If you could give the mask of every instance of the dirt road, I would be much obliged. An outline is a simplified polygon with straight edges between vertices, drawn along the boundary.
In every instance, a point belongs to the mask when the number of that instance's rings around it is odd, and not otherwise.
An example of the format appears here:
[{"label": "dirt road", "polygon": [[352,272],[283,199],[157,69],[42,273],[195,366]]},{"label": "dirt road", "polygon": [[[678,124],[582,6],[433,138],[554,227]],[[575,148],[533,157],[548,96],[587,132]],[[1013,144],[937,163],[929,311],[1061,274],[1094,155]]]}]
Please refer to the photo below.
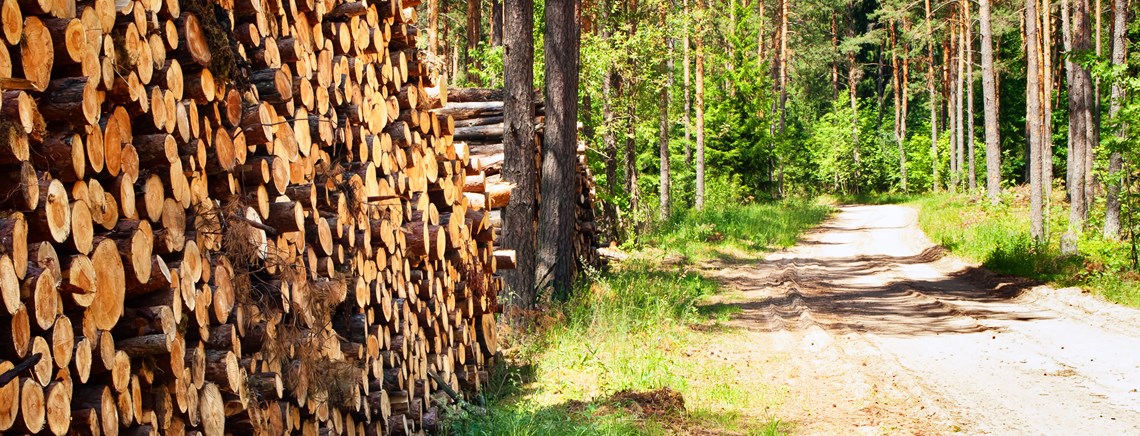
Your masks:
[{"label": "dirt road", "polygon": [[1056,290],[990,274],[935,247],[916,226],[916,211],[905,206],[847,206],[793,248],[769,255],[762,264],[719,263],[715,274],[743,293],[724,300],[743,309],[730,323],[743,335],[713,350],[738,368],[737,378],[760,378],[768,385],[781,386],[777,408],[756,413],[790,422],[794,433],[807,434],[1029,434],[1140,435],[1140,311],[1119,307],[1072,289]]}]

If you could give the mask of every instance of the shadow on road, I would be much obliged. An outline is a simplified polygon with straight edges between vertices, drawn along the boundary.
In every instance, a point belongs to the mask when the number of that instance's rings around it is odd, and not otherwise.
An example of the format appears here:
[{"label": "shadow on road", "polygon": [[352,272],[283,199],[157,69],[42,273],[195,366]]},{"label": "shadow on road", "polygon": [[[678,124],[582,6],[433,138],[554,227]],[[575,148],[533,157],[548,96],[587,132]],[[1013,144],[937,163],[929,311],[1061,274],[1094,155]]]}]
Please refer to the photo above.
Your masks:
[{"label": "shadow on road", "polygon": [[862,285],[860,278],[883,273],[910,265],[924,264],[936,261],[947,253],[943,247],[931,247],[921,253],[911,256],[866,255],[835,258],[788,258],[765,261],[750,268],[721,270],[713,275],[728,285],[749,294],[769,295],[737,303],[718,303],[718,310],[740,310],[733,318],[739,327],[762,331],[794,330],[816,325],[829,330],[864,332],[894,336],[931,335],[958,333],[975,333],[999,329],[987,321],[1027,321],[1048,318],[1045,314],[1020,310],[1009,302],[1039,283],[1019,277],[999,276],[981,268],[968,268],[936,280],[900,280]]}]

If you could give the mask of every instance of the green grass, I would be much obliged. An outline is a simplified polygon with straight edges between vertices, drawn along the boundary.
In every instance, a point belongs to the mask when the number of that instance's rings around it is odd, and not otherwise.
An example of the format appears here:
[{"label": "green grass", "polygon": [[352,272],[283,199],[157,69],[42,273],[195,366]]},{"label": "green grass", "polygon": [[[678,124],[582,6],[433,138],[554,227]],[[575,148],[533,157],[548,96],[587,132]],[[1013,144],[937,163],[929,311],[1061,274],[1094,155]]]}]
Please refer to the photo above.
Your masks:
[{"label": "green grass", "polygon": [[801,233],[823,221],[833,211],[832,207],[818,201],[796,199],[773,203],[755,203],[697,211],[693,210],[677,214],[670,219],[660,224],[641,241],[644,246],[659,248],[694,259],[724,257],[726,253],[739,252],[754,254],[794,245]]},{"label": "green grass", "polygon": [[[609,273],[594,276],[589,284],[579,288],[572,300],[550,311],[556,314],[541,333],[524,337],[514,336],[513,365],[499,369],[486,394],[491,405],[485,415],[465,414],[451,424],[452,434],[558,435],[567,434],[661,434],[694,427],[716,431],[773,433],[764,429],[779,429],[771,420],[757,420],[740,411],[766,402],[763,391],[724,381],[727,365],[690,356],[715,334],[695,331],[688,325],[725,319],[730,310],[716,309],[706,312],[696,303],[720,290],[718,284],[693,273],[660,270],[645,261],[634,260]],[[647,391],[668,387],[684,395],[686,412],[668,416],[641,416],[607,399],[621,390]]]},{"label": "green grass", "polygon": [[1051,208],[1048,243],[1038,244],[1031,239],[1028,206],[1023,198],[1007,194],[1000,205],[993,206],[980,197],[964,195],[942,194],[922,197],[909,203],[921,209],[919,225],[933,241],[946,247],[956,254],[981,263],[992,271],[1031,278],[1061,286],[1079,286],[1098,294],[1111,301],[1140,308],[1140,277],[1131,268],[1128,245],[1122,242],[1104,241],[1092,233],[1083,235],[1079,242],[1079,254],[1072,256],[1060,255],[1059,241],[1067,226],[1067,208],[1058,197]]},{"label": "green grass", "polygon": [[[790,426],[763,411],[782,402],[784,390],[759,384],[758,377],[735,377],[731,364],[706,353],[714,345],[738,342],[738,332],[723,324],[741,310],[730,304],[710,304],[706,298],[724,293],[719,284],[696,273],[664,265],[653,257],[634,253],[631,259],[612,266],[607,273],[590,272],[569,301],[547,309],[534,332],[504,334],[506,362],[496,369],[483,393],[488,405],[482,412],[459,411],[449,422],[448,433],[460,435],[565,435],[586,434],[629,435],[701,432],[766,435],[785,434]],[[792,201],[778,204],[758,204],[679,215],[643,239],[641,249],[677,252],[696,257],[709,256],[727,249],[756,254],[762,250],[794,244],[800,233],[822,221],[832,210],[827,206],[805,201]],[[684,400],[684,411],[671,414],[640,413],[637,408],[610,399],[616,391],[652,391],[663,387],[680,393]]]}]

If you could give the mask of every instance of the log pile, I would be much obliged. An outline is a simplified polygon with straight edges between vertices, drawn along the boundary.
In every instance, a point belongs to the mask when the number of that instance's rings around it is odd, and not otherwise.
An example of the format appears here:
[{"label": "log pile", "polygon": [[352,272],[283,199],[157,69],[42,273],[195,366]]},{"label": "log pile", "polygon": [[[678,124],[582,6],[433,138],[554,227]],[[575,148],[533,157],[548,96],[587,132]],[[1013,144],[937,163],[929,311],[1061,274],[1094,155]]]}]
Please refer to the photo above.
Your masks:
[{"label": "log pile", "polygon": [[513,252],[496,250],[491,208],[503,193],[467,186],[470,149],[453,139],[454,118],[432,111],[446,104],[447,88],[422,61],[417,45],[415,0],[78,0],[3,0],[0,65],[0,382],[0,432],[70,434],[408,434],[437,426],[440,402],[451,393],[476,390],[486,379],[485,365],[496,350],[495,319],[502,282],[495,272],[513,265]]},{"label": "log pile", "polygon": [[[449,115],[455,120],[454,140],[467,142],[471,157],[467,171],[465,190],[474,202],[478,202],[483,192],[488,192],[488,198],[499,199],[488,206],[491,210],[491,223],[497,230],[501,222],[501,214],[512,186],[503,180],[501,175],[504,153],[502,141],[504,129],[503,102],[504,97],[502,89],[470,88],[451,88],[448,92],[448,101],[437,113]],[[574,234],[577,269],[600,267],[601,259],[597,252],[598,237],[595,224],[595,188],[594,179],[587,163],[585,145],[580,142],[577,149],[578,162],[577,167],[578,180],[576,188],[578,195],[576,228]],[[536,94],[536,138],[538,145],[537,168],[541,169],[542,132],[544,109],[541,96]],[[541,171],[538,178],[541,184]]]}]

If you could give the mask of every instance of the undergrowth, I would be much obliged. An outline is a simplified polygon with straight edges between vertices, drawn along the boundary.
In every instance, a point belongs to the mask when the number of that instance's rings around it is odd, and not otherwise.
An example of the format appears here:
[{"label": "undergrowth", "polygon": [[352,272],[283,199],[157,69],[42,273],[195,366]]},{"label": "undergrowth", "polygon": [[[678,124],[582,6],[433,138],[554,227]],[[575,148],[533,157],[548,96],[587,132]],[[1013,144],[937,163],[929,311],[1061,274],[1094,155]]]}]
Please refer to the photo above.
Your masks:
[{"label": "undergrowth", "polygon": [[700,211],[692,210],[676,214],[666,221],[659,224],[655,230],[641,240],[641,246],[656,247],[694,259],[722,257],[729,251],[754,255],[777,248],[787,247],[795,244],[800,234],[823,221],[832,211],[831,206],[812,200],[790,199],[781,202],[765,203],[754,203],[710,208]]},{"label": "undergrowth", "polygon": [[[662,270],[649,263],[635,260],[605,274],[594,273],[588,282],[579,287],[571,300],[547,311],[552,314],[540,332],[528,334],[513,333],[506,335],[508,361],[496,369],[483,394],[489,405],[484,414],[464,412],[449,427],[452,434],[555,435],[574,434],[602,434],[625,435],[673,433],[685,434],[696,427],[704,431],[775,434],[779,423],[749,416],[747,408],[769,401],[749,386],[737,386],[726,379],[727,365],[692,357],[693,351],[710,338],[688,325],[716,318],[700,311],[697,301],[718,291],[718,284],[697,274]],[[674,413],[647,413],[639,406],[618,399],[622,394],[662,390],[679,392],[684,399],[684,407]]]},{"label": "undergrowth", "polygon": [[1031,239],[1028,205],[1025,197],[1016,191],[1007,193],[1000,205],[992,205],[982,197],[948,194],[926,196],[910,202],[921,209],[919,225],[931,240],[946,247],[956,254],[977,262],[995,272],[1026,277],[1063,286],[1077,286],[1100,295],[1111,301],[1140,308],[1140,276],[1131,266],[1128,243],[1104,240],[1093,232],[1084,234],[1079,243],[1079,255],[1061,255],[1058,241],[1067,228],[1067,207],[1056,194],[1049,216],[1048,241],[1040,245]]},{"label": "undergrowth", "polygon": [[[734,329],[721,324],[741,310],[735,305],[704,303],[705,298],[722,292],[719,284],[694,272],[663,264],[657,258],[633,252],[629,260],[613,264],[607,272],[588,271],[568,301],[548,307],[534,322],[533,331],[501,334],[505,358],[498,363],[482,393],[486,408],[460,410],[449,421],[448,434],[544,435],[587,434],[627,435],[648,434],[780,434],[789,430],[787,424],[763,412],[782,401],[779,389],[760,385],[756,377],[738,377],[730,364],[706,353],[716,341],[733,341]],[[830,207],[807,201],[790,201],[776,204],[752,204],[679,214],[646,236],[634,250],[666,250],[694,257],[709,257],[729,248],[757,256],[762,250],[792,245],[803,231],[821,222],[830,212]],[[640,396],[672,398],[677,393],[684,405],[664,411],[628,399]]]}]

